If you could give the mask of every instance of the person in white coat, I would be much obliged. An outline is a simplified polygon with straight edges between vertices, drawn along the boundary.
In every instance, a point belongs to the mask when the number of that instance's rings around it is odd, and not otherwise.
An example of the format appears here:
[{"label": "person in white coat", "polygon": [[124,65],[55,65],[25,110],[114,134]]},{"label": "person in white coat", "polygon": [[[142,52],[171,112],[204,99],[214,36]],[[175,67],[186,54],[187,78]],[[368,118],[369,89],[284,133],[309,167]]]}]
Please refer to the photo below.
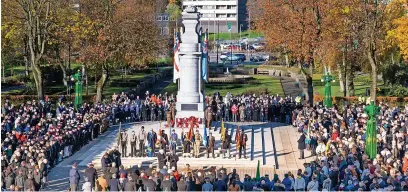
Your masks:
[{"label": "person in white coat", "polygon": [[294,187],[295,191],[304,191],[306,186],[305,181],[305,179],[303,178],[301,173],[298,173],[297,178],[295,180]]},{"label": "person in white coat", "polygon": [[318,181],[317,181],[315,176],[313,176],[313,179],[308,183],[307,187],[307,191],[318,191],[319,184]]},{"label": "person in white coat", "polygon": [[91,182],[89,181],[87,177],[84,177],[85,182],[82,186],[82,190],[85,192],[91,192],[92,190]]}]

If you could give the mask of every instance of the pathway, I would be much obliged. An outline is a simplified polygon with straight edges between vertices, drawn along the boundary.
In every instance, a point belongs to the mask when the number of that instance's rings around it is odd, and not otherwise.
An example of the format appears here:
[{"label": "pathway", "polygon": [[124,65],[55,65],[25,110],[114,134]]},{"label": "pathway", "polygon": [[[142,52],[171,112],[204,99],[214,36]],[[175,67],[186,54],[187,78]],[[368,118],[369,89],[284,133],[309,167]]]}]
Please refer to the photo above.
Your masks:
[{"label": "pathway", "polygon": [[[295,97],[302,94],[303,91],[302,88],[298,87],[296,87],[295,82],[296,82],[293,78],[289,77],[281,77],[281,82],[283,90],[286,96],[290,95],[294,97]],[[299,79],[300,83],[300,84],[304,85],[304,83],[305,83],[303,79]]]}]

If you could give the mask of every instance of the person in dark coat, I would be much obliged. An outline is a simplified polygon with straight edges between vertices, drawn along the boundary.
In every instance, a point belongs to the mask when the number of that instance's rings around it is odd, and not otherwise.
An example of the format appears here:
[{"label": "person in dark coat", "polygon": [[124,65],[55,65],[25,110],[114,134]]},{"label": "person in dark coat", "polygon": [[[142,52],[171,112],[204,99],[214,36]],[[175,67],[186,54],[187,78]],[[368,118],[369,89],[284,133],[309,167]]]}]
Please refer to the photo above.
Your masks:
[{"label": "person in dark coat", "polygon": [[41,171],[39,171],[39,168],[37,164],[35,167],[34,173],[33,171],[34,182],[35,180],[36,191],[39,191],[41,187],[42,178],[43,176]]},{"label": "person in dark coat", "polygon": [[214,184],[214,191],[227,191],[227,185],[225,181],[223,180],[221,174],[220,176],[219,174],[218,179]]},{"label": "person in dark coat", "polygon": [[230,154],[231,140],[231,136],[227,133],[225,134],[225,138],[222,142],[222,150],[224,159],[225,157],[225,153],[228,152],[228,158],[230,158]]},{"label": "person in dark coat", "polygon": [[177,169],[177,163],[179,160],[179,159],[178,155],[174,153],[170,153],[168,157],[168,161],[170,162],[170,168],[173,168],[174,167],[176,171]]},{"label": "person in dark coat", "polygon": [[87,177],[89,182],[91,183],[91,187],[94,188],[95,186],[95,182],[98,176],[97,177],[97,172],[92,163],[90,163],[89,165],[88,163],[88,168],[86,169],[84,173],[85,177]]},{"label": "person in dark coat", "polygon": [[193,174],[189,173],[189,177],[187,178],[185,184],[186,182],[186,191],[196,191],[196,187],[195,182],[196,184],[195,178],[191,175]]},{"label": "person in dark coat", "polygon": [[302,133],[297,142],[298,142],[298,147],[300,154],[300,158],[298,159],[304,159],[304,149],[306,149],[306,145],[305,143],[306,137],[304,132],[302,132]]},{"label": "person in dark coat", "polygon": [[166,163],[166,157],[164,153],[164,150],[162,149],[160,149],[159,152],[158,156],[157,154],[158,166],[161,170]]},{"label": "person in dark coat", "polygon": [[108,184],[109,186],[109,190],[112,191],[119,191],[119,183],[117,177],[116,179],[116,174],[112,174],[112,179],[110,179]]},{"label": "person in dark coat", "polygon": [[207,136],[208,145],[207,150],[207,158],[209,158],[209,154],[211,153],[213,158],[215,158],[214,150],[215,148],[215,137],[211,135],[213,134],[210,131],[209,136]]},{"label": "person in dark coat", "polygon": [[125,191],[135,191],[137,190],[136,185],[136,184],[131,176],[130,178],[129,176],[128,180],[125,185],[124,190]]}]

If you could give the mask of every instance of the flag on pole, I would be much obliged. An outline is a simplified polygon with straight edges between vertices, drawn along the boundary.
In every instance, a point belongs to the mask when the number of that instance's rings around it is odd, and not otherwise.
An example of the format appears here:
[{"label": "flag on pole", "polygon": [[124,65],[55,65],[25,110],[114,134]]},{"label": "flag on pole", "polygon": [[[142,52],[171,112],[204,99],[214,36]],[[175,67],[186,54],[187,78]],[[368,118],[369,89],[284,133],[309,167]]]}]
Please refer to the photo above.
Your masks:
[{"label": "flag on pole", "polygon": [[193,134],[194,134],[193,130],[193,126],[194,126],[193,122],[190,123],[190,128],[188,133],[187,134],[187,139],[190,141],[192,141]]},{"label": "flag on pole", "polygon": [[258,160],[257,168],[256,173],[256,181],[260,181],[260,160]]},{"label": "flag on pole", "polygon": [[207,130],[205,126],[204,128],[204,132],[203,141],[203,145],[206,147],[208,147],[207,132]]},{"label": "flag on pole", "polygon": [[241,134],[239,126],[238,127],[236,131],[236,138],[235,136],[236,148],[239,149],[240,148],[241,136]]},{"label": "flag on pole", "polygon": [[204,40],[202,44],[203,49],[202,56],[202,79],[206,82],[208,82],[208,64],[208,32],[208,28],[205,33]]},{"label": "flag on pole", "polygon": [[222,118],[221,127],[221,140],[224,141],[225,141],[225,140],[226,134],[225,136],[226,131],[224,126],[224,122]]},{"label": "flag on pole", "polygon": [[174,55],[174,68],[173,81],[175,84],[178,78],[179,80],[180,76],[179,61],[179,57],[178,53],[180,48],[180,44],[177,32],[174,32],[174,45],[173,49]]}]

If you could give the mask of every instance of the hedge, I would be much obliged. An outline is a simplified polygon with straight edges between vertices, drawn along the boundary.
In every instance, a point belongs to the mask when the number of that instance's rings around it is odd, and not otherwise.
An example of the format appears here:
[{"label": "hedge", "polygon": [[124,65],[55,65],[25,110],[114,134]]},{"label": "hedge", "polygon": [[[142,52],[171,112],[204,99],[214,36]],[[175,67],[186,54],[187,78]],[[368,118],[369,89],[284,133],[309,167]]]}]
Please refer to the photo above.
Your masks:
[{"label": "hedge", "polygon": [[[26,102],[27,101],[38,100],[38,96],[36,95],[1,95],[1,100],[2,104],[4,104],[7,97],[13,104],[21,104]],[[83,95],[82,100],[83,98],[83,102],[94,102],[95,100],[95,95]],[[63,95],[47,95],[49,99],[52,103],[56,103],[57,100]],[[66,95],[65,96],[68,101],[74,101],[75,99],[75,95],[70,95],[72,96]]]},{"label": "hedge", "polygon": [[[377,103],[381,102],[396,106],[401,106],[407,104],[408,104],[408,97],[398,97],[382,96],[378,96],[376,99]],[[358,103],[358,98],[360,98],[355,96],[345,97],[338,97],[332,96],[333,104],[341,104],[345,101],[346,101],[350,104],[351,103]],[[314,95],[314,102],[322,102],[324,98],[324,96],[322,95]]]}]

